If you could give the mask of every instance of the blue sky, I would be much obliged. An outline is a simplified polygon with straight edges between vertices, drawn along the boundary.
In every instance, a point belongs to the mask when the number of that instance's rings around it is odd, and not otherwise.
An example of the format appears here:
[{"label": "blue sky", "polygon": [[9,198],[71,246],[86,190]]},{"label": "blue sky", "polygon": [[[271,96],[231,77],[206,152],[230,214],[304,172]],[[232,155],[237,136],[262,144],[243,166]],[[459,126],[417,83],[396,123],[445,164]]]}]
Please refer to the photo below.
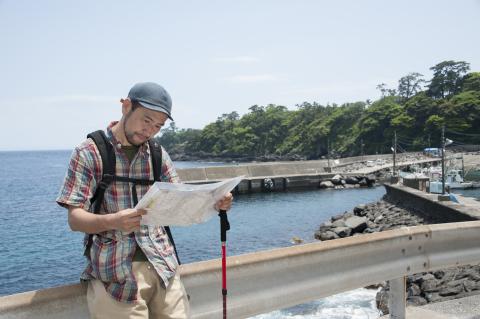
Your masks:
[{"label": "blue sky", "polygon": [[480,71],[480,4],[480,0],[448,1],[441,0],[365,1],[283,1],[279,0],[207,1],[44,1],[0,0],[0,104],[1,150],[71,149],[82,141],[88,132],[105,126],[121,116],[119,99],[126,96],[131,86],[138,81],[154,81],[163,85],[170,93],[174,102],[173,115],[179,128],[201,128],[222,114],[234,111],[244,114],[251,105],[282,104],[292,109],[303,101],[338,104],[379,98],[376,85],[383,82],[395,88],[399,78],[411,72],[419,72],[430,78],[430,67],[444,60],[461,60],[469,62],[473,71]]}]

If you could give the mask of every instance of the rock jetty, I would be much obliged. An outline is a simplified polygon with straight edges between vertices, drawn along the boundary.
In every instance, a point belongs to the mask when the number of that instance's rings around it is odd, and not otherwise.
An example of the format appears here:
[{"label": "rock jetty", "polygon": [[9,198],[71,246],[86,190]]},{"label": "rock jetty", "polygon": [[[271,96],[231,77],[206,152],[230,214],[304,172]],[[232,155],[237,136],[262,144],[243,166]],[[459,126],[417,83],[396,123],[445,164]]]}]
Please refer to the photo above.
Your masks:
[{"label": "rock jetty", "polygon": [[[329,221],[322,223],[315,233],[315,238],[323,241],[394,229],[406,226],[414,226],[429,223],[422,218],[417,216],[413,212],[397,206],[389,202],[385,198],[377,202],[358,206],[351,211],[331,217]],[[413,275],[407,277],[407,301],[408,305],[420,306],[428,303],[461,298],[480,293],[480,265],[455,267],[431,272],[426,272]],[[377,308],[385,314],[388,314],[388,283],[380,283],[381,288],[376,297]]]},{"label": "rock jetty", "polygon": [[376,182],[376,178],[374,175],[362,176],[349,176],[345,177],[339,174],[334,176],[329,180],[321,181],[318,188],[325,189],[329,188],[334,189],[355,188],[364,187],[370,187],[374,186]]}]

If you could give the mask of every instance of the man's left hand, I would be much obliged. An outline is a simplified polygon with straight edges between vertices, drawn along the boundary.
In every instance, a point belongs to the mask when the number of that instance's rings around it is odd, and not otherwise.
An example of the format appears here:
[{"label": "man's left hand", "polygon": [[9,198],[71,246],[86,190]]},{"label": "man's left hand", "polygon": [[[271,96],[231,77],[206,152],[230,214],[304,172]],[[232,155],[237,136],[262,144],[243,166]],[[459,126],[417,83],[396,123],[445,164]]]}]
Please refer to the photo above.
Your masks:
[{"label": "man's left hand", "polygon": [[230,193],[227,194],[215,204],[215,208],[217,211],[222,210],[228,211],[231,207],[233,199],[233,195]]}]

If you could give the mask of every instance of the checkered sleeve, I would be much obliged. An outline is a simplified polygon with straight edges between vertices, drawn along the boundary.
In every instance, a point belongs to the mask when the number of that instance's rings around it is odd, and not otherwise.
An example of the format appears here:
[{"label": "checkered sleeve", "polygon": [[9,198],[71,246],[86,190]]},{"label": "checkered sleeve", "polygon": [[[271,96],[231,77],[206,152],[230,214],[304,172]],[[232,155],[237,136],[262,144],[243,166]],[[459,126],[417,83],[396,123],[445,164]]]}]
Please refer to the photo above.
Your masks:
[{"label": "checkered sleeve", "polygon": [[82,146],[78,147],[73,151],[64,181],[59,192],[56,202],[60,205],[67,208],[69,206],[80,207],[88,210],[90,205],[90,199],[93,195],[93,192],[96,188],[96,184],[95,171],[98,167],[98,163],[95,163],[92,150],[90,146],[83,144]]},{"label": "checkered sleeve", "polygon": [[161,181],[164,182],[176,183],[180,183],[180,179],[177,173],[172,161],[170,157],[163,147],[162,148],[162,168]]}]

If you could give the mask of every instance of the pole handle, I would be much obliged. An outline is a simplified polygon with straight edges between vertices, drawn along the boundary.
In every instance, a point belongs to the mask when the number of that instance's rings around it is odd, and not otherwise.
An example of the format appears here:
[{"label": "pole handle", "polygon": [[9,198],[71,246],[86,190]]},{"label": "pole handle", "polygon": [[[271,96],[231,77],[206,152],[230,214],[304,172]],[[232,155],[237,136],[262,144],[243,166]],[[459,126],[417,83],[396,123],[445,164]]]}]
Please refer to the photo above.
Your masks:
[{"label": "pole handle", "polygon": [[220,210],[219,215],[220,219],[221,233],[221,240],[222,242],[226,242],[226,233],[229,229],[230,231],[230,225],[228,219],[227,214],[225,210]]}]

